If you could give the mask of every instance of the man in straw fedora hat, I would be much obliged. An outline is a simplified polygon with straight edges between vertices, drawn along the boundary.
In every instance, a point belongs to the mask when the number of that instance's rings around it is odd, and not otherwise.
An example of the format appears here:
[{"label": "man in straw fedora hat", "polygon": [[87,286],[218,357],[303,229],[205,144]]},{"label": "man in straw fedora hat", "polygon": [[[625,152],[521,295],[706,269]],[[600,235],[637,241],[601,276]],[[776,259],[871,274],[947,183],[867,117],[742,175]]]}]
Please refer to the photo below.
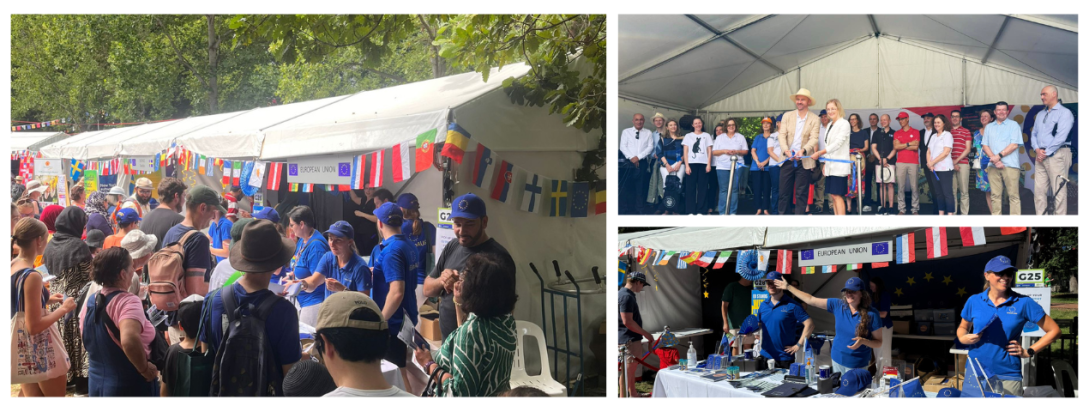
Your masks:
[{"label": "man in straw fedora hat", "polygon": [[809,191],[808,190],[813,170],[816,166],[816,161],[809,156],[817,151],[820,121],[816,115],[810,113],[809,107],[815,103],[808,89],[801,88],[791,97],[797,110],[785,113],[779,126],[778,137],[782,152],[786,158],[780,167],[780,193],[778,209],[780,214],[787,214],[792,200],[795,200],[794,213],[800,215],[805,214]]}]

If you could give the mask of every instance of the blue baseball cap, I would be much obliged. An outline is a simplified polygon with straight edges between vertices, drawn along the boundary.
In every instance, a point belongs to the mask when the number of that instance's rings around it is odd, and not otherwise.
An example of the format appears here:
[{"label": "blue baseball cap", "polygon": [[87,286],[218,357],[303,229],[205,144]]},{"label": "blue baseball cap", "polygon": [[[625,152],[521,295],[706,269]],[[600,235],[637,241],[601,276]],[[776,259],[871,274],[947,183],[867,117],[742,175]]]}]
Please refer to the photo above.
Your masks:
[{"label": "blue baseball cap", "polygon": [[863,281],[858,277],[852,277],[846,282],[841,292],[850,290],[853,291],[859,291],[863,290]]},{"label": "blue baseball cap", "polygon": [[348,222],[341,220],[333,223],[325,233],[328,234],[343,238],[354,239],[354,229]]},{"label": "blue baseball cap", "polygon": [[842,375],[841,380],[840,387],[835,393],[839,395],[848,396],[852,396],[871,385],[872,379],[872,375],[867,369],[853,369]]},{"label": "blue baseball cap", "polygon": [[819,116],[823,116],[827,115],[827,111],[822,109],[819,114]]},{"label": "blue baseball cap", "polygon": [[274,223],[279,223],[280,217],[278,213],[274,208],[270,207],[265,207],[253,215],[253,218],[258,219],[268,220]]},{"label": "blue baseball cap", "polygon": [[375,216],[383,223],[389,225],[391,217],[399,217],[403,218],[403,213],[400,207],[396,203],[388,202],[381,205],[375,212]]},{"label": "blue baseball cap", "polygon": [[766,280],[770,281],[777,280],[784,280],[783,276],[780,272],[776,271],[770,271],[772,272],[768,272],[766,276]]},{"label": "blue baseball cap", "polygon": [[1010,259],[1005,256],[1000,255],[995,257],[988,261],[985,268],[985,272],[990,272],[999,273],[1011,269],[1016,269],[1011,263]]},{"label": "blue baseball cap", "polygon": [[420,207],[419,201],[415,195],[411,193],[404,193],[399,196],[396,202],[398,206],[404,209],[419,209]]},{"label": "blue baseball cap", "polygon": [[473,193],[467,193],[455,199],[452,205],[453,210],[450,218],[458,218],[479,219],[487,216],[485,202]]},{"label": "blue baseball cap", "polygon": [[134,222],[138,222],[142,220],[139,214],[135,209],[129,208],[124,208],[117,212],[117,220],[120,225],[127,225]]},{"label": "blue baseball cap", "polygon": [[782,120],[783,114],[780,114],[775,118],[776,122],[781,122]]}]

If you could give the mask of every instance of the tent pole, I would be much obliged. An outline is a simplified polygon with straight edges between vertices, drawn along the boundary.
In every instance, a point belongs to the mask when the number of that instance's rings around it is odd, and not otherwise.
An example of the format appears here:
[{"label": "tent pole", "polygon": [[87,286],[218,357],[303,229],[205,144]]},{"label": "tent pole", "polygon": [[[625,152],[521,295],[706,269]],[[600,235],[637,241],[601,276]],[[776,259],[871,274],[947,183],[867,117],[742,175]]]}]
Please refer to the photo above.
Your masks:
[{"label": "tent pole", "polygon": [[967,66],[967,60],[962,58],[962,106],[968,106],[967,99],[967,72],[966,74]]}]

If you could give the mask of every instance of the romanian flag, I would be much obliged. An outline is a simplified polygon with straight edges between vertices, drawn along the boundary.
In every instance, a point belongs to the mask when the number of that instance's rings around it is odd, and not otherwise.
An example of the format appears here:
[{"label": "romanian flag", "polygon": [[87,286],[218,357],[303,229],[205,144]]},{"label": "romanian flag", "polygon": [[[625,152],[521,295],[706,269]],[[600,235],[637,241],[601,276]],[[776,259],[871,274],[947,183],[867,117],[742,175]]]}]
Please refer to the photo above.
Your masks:
[{"label": "romanian flag", "polygon": [[962,245],[967,247],[970,246],[986,245],[986,239],[984,233],[984,229],[981,227],[961,227],[960,230]]},{"label": "romanian flag", "polygon": [[432,129],[419,134],[416,139],[416,166],[415,171],[418,173],[428,170],[432,166],[434,157],[433,148],[435,142],[435,138],[437,134],[437,129]]},{"label": "romanian flag", "polygon": [[902,264],[911,263],[915,262],[915,246],[914,232],[910,232],[903,235],[897,236],[896,243],[896,264]]},{"label": "romanian flag", "polygon": [[728,250],[727,251],[723,251],[719,253],[717,258],[714,264],[713,269],[721,269],[725,264],[728,260],[732,254],[732,251]]},{"label": "romanian flag", "polygon": [[800,270],[801,274],[805,275],[806,274],[814,274],[815,272],[815,268],[814,266],[810,266],[808,267],[804,267],[800,268]]},{"label": "romanian flag", "polygon": [[411,141],[406,141],[394,145],[391,150],[392,160],[392,175],[394,183],[403,181],[412,176],[413,172],[410,162],[410,151]]},{"label": "romanian flag", "polygon": [[927,258],[931,259],[948,256],[946,228],[944,227],[932,227],[926,229],[927,254]]},{"label": "romanian flag", "polygon": [[708,252],[703,252],[701,257],[696,262],[692,262],[696,265],[705,268],[710,266],[714,260],[718,252],[712,251],[706,251]]},{"label": "romanian flag", "polygon": [[822,273],[836,273],[838,268],[837,269],[837,265],[823,265],[822,268]]},{"label": "romanian flag", "polygon": [[594,197],[595,207],[595,214],[605,214],[607,210],[606,206],[607,194],[606,188],[607,188],[605,180],[598,180],[595,185],[595,193]]},{"label": "romanian flag", "polygon": [[680,260],[684,261],[686,264],[690,264],[699,259],[703,252],[688,252],[680,256]]},{"label": "romanian flag", "polygon": [[658,265],[664,265],[668,264],[669,261],[676,252],[672,251],[663,251],[660,255],[660,256],[657,262]]},{"label": "romanian flag", "polygon": [[780,249],[777,254],[777,263],[776,270],[782,274],[790,274],[792,267],[792,254],[790,250]]},{"label": "romanian flag", "polygon": [[852,264],[846,265],[846,270],[850,270],[854,271],[861,270],[863,266],[861,263],[854,263],[856,264]]},{"label": "romanian flag", "polygon": [[281,182],[281,176],[283,165],[283,163],[273,162],[269,164],[268,181],[268,190],[278,190]]},{"label": "romanian flag", "polygon": [[459,164],[461,163],[471,135],[466,131],[455,123],[450,123],[448,129],[444,146],[441,155],[450,158]]}]

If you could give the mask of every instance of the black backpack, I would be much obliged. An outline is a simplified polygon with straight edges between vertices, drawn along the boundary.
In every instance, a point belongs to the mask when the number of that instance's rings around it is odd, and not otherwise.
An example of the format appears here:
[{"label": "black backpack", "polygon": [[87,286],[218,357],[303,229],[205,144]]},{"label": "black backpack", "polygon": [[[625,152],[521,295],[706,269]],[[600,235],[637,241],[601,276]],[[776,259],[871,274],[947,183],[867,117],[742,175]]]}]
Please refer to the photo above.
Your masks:
[{"label": "black backpack", "polygon": [[680,178],[675,174],[668,174],[665,180],[661,206],[664,211],[675,213],[682,213],[684,208],[682,204],[682,186]]},{"label": "black backpack", "polygon": [[217,349],[212,375],[210,396],[283,396],[283,371],[274,359],[272,347],[265,330],[265,322],[272,308],[282,298],[269,294],[257,305],[249,304],[240,308],[234,295],[228,287],[221,294],[225,310],[225,331]]}]

